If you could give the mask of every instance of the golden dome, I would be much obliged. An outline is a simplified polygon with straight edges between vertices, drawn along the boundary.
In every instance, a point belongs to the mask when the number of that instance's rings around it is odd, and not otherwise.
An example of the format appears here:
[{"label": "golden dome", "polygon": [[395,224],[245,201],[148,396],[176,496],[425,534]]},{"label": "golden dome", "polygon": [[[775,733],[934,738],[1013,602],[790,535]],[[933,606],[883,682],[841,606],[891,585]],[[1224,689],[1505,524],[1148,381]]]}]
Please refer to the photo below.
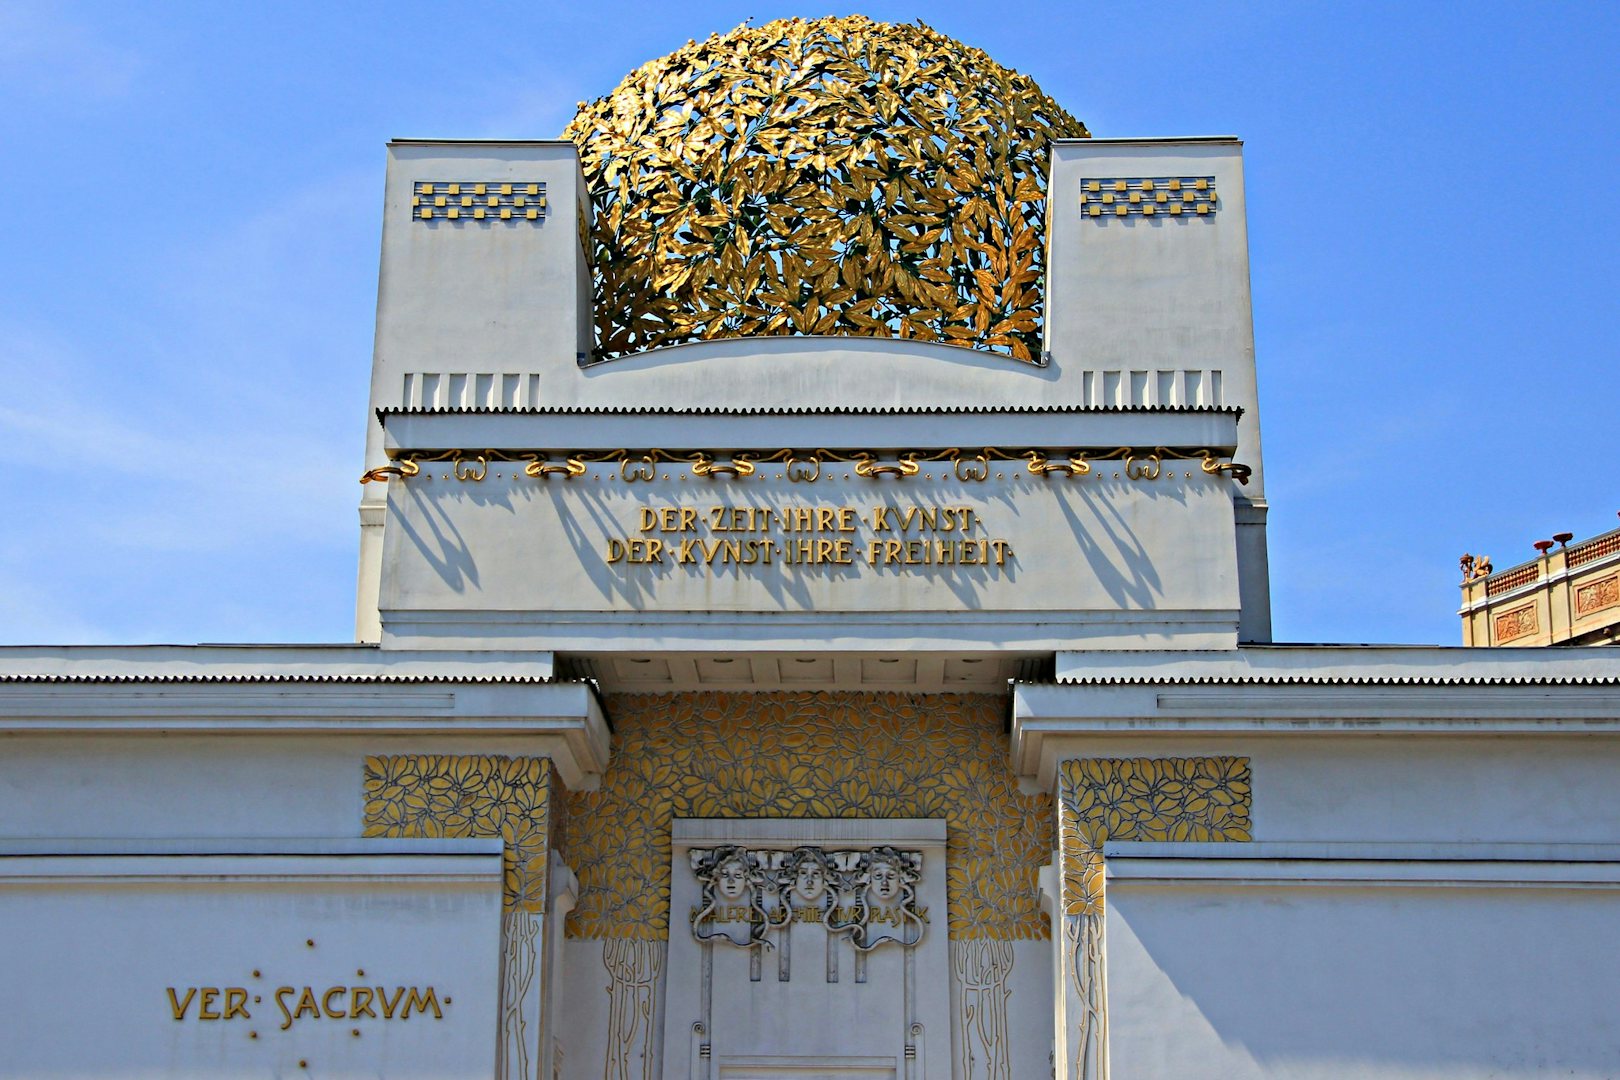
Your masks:
[{"label": "golden dome", "polygon": [[683,48],[632,71],[610,95],[582,106],[563,136],[577,142],[595,214],[592,241],[597,293],[597,351],[601,358],[682,342],[753,335],[821,334],[911,338],[952,343],[1033,361],[1039,358],[1048,141],[1087,135],[1086,127],[1043,94],[1034,82],[922,24],[889,25],[854,16],[746,25]]}]

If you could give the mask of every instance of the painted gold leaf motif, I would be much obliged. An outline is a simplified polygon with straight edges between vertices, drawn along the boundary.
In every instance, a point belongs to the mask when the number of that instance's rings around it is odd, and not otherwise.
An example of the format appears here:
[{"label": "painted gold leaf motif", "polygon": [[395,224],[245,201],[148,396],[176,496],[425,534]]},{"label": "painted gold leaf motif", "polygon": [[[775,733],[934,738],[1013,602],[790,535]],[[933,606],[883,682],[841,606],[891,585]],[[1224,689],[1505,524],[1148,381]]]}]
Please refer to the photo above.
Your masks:
[{"label": "painted gold leaf motif", "polygon": [[597,792],[569,792],[565,841],[582,890],[567,927],[572,937],[662,939],[668,931],[672,818],[919,817],[945,819],[949,834],[946,875],[952,939],[1046,938],[1049,929],[1038,903],[1036,871],[1051,855],[1054,830],[1049,798],[1021,794],[1007,764],[1003,699],[992,695],[709,693],[673,695],[619,695],[607,699],[614,726],[614,755]]},{"label": "painted gold leaf motif", "polygon": [[582,107],[563,135],[577,143],[594,213],[590,250],[596,277],[598,358],[691,341],[755,335],[852,335],[947,342],[1034,362],[1040,357],[1048,144],[1054,138],[1085,137],[1090,133],[1027,78],[922,24],[890,25],[856,16],[747,25],[687,46],[631,72],[611,94]]},{"label": "painted gold leaf motif", "polygon": [[1249,759],[1241,756],[1178,759],[1070,759],[1061,763],[1059,775],[1059,845],[1064,913],[1070,916],[1101,914],[1103,894],[1103,844],[1109,840],[1144,841],[1249,841],[1251,797]]},{"label": "painted gold leaf motif", "polygon": [[504,841],[505,905],[510,908],[539,912],[545,908],[549,851],[551,768],[547,758],[513,758],[489,756],[400,755],[366,757],[364,765],[363,835],[369,837],[407,838],[501,837]]}]

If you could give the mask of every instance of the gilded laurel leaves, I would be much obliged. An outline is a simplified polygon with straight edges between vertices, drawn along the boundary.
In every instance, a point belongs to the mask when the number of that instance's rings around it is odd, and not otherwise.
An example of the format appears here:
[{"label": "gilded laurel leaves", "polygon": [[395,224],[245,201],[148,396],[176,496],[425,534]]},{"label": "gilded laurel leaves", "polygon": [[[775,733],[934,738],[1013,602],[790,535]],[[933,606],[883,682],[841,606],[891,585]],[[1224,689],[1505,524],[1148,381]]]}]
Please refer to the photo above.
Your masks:
[{"label": "gilded laurel leaves", "polygon": [[597,792],[569,793],[566,843],[582,891],[568,928],[574,936],[662,938],[668,926],[671,818],[679,817],[926,817],[946,819],[949,832],[946,875],[952,938],[1038,938],[1047,935],[1036,892],[1036,873],[1050,849],[1053,826],[1048,800],[1022,795],[1005,763],[1001,699],[989,696],[916,696],[807,693],[798,695],[726,694],[615,697],[608,708],[615,721],[615,755]]},{"label": "gilded laurel leaves", "polygon": [[892,26],[856,16],[747,25],[677,51],[632,72],[611,95],[584,106],[563,134],[578,143],[594,209],[591,248],[597,279],[598,351],[604,357],[688,341],[761,334],[835,334],[945,341],[1034,361],[1040,346],[1048,143],[1054,138],[1086,136],[1086,129],[1024,77],[922,24]]},{"label": "gilded laurel leaves", "polygon": [[1177,759],[1076,759],[1063,762],[1059,774],[1059,851],[1061,860],[1064,910],[1067,915],[1099,914],[1102,910],[1104,865],[1101,847],[1107,841],[1250,841],[1250,760],[1239,756]]},{"label": "gilded laurel leaves", "polygon": [[501,837],[504,841],[505,897],[506,906],[535,911],[544,910],[549,849],[550,764],[545,758],[511,758],[487,756],[401,755],[365,758],[363,835],[370,837],[413,838]]}]

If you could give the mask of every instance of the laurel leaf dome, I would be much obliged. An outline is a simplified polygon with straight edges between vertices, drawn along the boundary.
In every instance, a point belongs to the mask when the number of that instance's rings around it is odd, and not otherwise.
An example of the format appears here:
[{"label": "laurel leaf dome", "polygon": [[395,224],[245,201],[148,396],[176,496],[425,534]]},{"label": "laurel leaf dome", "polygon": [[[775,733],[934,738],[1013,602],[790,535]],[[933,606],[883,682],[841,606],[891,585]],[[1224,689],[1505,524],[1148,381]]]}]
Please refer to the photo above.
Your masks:
[{"label": "laurel leaf dome", "polygon": [[699,339],[775,334],[859,335],[942,341],[1034,361],[1040,356],[1046,180],[1050,139],[1088,136],[1085,126],[1048,98],[1033,81],[923,24],[891,25],[853,16],[747,25],[688,45],[629,74],[611,94],[581,107],[563,135],[577,143],[594,211],[591,251],[596,277],[598,359]]}]

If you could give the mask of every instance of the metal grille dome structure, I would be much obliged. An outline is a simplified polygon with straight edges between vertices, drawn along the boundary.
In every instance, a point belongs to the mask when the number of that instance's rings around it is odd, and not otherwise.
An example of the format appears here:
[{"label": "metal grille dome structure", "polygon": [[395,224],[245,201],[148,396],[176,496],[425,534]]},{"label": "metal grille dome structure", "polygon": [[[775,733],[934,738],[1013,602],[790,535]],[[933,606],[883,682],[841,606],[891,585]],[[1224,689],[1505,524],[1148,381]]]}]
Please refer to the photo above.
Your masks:
[{"label": "metal grille dome structure", "polygon": [[856,335],[946,342],[1039,363],[1049,140],[1088,136],[1085,126],[1053,102],[1033,81],[923,24],[891,25],[853,16],[747,25],[687,46],[631,72],[610,95],[582,106],[563,134],[578,145],[594,212],[590,244],[597,291],[597,360],[684,342],[755,335]]}]

